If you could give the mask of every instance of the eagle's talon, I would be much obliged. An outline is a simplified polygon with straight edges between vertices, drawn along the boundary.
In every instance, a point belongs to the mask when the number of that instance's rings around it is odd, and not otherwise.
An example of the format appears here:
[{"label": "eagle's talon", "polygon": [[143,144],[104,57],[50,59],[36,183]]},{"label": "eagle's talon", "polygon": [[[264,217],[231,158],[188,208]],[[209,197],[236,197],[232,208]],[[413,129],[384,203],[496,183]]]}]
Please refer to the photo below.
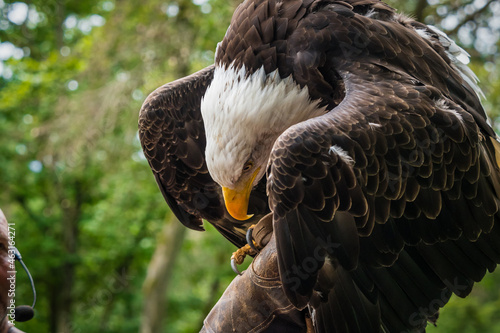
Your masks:
[{"label": "eagle's talon", "polygon": [[261,251],[254,245],[256,245],[253,239],[253,229],[255,226],[256,225],[251,225],[247,231],[246,235],[246,239],[248,245],[249,245],[251,249],[258,253]]},{"label": "eagle's talon", "polygon": [[234,252],[233,253],[231,257],[231,266],[233,270],[236,274],[241,275],[242,273],[237,269],[237,265],[241,265],[244,261],[244,258],[248,255],[252,255],[256,254],[256,251],[252,249],[252,247],[248,244],[246,244],[246,245]]},{"label": "eagle's talon", "polygon": [[241,276],[242,274],[238,269],[236,261],[234,258],[231,258],[231,267],[232,269],[236,274]]}]

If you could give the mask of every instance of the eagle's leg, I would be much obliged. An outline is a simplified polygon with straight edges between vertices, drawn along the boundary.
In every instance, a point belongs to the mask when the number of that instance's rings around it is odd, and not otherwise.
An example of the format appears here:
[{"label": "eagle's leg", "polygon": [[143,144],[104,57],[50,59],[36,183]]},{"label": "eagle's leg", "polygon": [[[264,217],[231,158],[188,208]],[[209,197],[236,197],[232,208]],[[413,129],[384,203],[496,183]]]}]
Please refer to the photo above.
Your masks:
[{"label": "eagle's leg", "polygon": [[246,240],[248,245],[257,253],[261,252],[260,251],[260,250],[256,248],[257,244],[254,240],[253,237],[253,230],[255,226],[256,225],[251,225],[247,231],[246,236]]},{"label": "eagle's leg", "polygon": [[237,268],[237,265],[243,264],[244,258],[248,255],[253,256],[258,253],[261,249],[265,247],[269,241],[272,235],[273,230],[272,225],[272,213],[270,213],[265,216],[255,225],[250,226],[246,234],[247,244],[241,248],[234,252],[231,258],[231,266],[233,270],[236,274],[241,275],[241,274]]},{"label": "eagle's leg", "polygon": [[241,275],[241,272],[238,270],[237,265],[241,265],[247,255],[253,255],[257,254],[258,251],[254,250],[249,244],[246,244],[246,245],[234,252],[233,253],[231,257],[231,266],[233,270],[236,274]]}]

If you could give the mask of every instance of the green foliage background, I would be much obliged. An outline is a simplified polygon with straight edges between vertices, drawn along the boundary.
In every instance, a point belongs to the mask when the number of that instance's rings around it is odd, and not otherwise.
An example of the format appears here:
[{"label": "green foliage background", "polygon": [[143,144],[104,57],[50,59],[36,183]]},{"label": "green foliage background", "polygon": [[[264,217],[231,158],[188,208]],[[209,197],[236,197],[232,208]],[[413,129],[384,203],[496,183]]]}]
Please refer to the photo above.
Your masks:
[{"label": "green foliage background", "polygon": [[[27,332],[57,332],[63,326],[67,332],[135,332],[139,330],[143,300],[142,284],[160,232],[170,215],[141,152],[137,136],[137,115],[143,100],[156,87],[209,65],[213,60],[216,43],[222,39],[237,1],[207,0],[150,0],[144,3],[130,0],[113,1],[83,0],[35,0],[16,2],[0,0],[0,206],[16,228],[16,242],[36,280],[38,295],[35,320],[17,325]],[[187,232],[172,275],[165,314],[165,332],[198,332],[207,312],[234,276],[227,262],[233,247],[208,225],[205,233]],[[491,0],[460,1],[446,0],[394,1],[389,4],[430,24],[440,25],[472,54],[471,66],[479,76],[487,98],[485,105],[494,121],[499,114],[500,92],[498,53],[500,2]],[[430,332],[500,332],[500,274],[491,274],[465,300],[453,298],[443,311],[437,329],[431,328]],[[25,273],[19,272],[16,301],[20,304],[29,303],[31,293]],[[27,13],[22,21],[16,18],[25,8]]]}]

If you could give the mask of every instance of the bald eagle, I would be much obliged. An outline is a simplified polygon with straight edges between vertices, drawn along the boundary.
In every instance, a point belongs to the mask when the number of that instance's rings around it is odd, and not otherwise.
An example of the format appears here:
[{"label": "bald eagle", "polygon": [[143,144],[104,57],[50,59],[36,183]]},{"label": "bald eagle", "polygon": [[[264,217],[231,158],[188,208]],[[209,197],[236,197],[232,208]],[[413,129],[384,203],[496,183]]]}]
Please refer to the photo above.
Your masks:
[{"label": "bald eagle", "polygon": [[[203,231],[202,218],[238,247],[244,246],[247,229],[270,212],[281,279],[286,296],[296,308],[310,311],[317,332],[398,332],[423,329],[453,293],[464,298],[476,282],[500,263],[500,145],[483,109],[476,77],[466,65],[468,54],[436,28],[412,20],[377,0],[245,0],[236,10],[223,40],[217,46],[214,65],[156,89],[145,101],[140,112],[139,133],[144,152],[167,204],[186,227]],[[318,259],[310,266],[309,258]]]}]

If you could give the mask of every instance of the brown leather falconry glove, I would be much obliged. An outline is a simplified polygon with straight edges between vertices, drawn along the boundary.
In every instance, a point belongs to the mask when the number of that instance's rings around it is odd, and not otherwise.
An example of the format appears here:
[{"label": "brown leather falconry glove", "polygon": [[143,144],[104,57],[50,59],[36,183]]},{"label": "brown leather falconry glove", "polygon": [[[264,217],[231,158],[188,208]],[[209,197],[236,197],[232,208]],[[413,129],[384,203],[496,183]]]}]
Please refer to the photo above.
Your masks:
[{"label": "brown leather falconry glove", "polygon": [[201,332],[211,333],[220,332],[272,332],[308,333],[306,321],[310,322],[310,318],[306,318],[305,313],[296,309],[289,301],[283,291],[278,271],[278,266],[274,235],[269,242],[257,256],[247,270],[235,278],[206,318]]}]

